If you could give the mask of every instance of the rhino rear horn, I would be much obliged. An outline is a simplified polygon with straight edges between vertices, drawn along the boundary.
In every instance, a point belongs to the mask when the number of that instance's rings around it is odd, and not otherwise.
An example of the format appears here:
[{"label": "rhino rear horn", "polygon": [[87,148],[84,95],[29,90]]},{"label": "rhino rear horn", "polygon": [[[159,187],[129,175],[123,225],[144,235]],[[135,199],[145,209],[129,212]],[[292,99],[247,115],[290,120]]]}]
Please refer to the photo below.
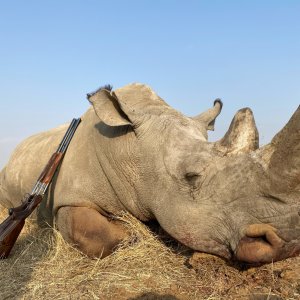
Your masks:
[{"label": "rhino rear horn", "polygon": [[234,154],[245,153],[250,152],[256,150],[259,146],[259,137],[252,111],[248,108],[245,108],[238,111],[234,117],[226,134],[222,139],[215,143],[217,149],[227,154]]},{"label": "rhino rear horn", "polygon": [[204,125],[206,130],[210,130],[213,131],[214,129],[215,120],[220,113],[222,109],[223,104],[221,100],[220,99],[216,99],[214,102],[214,106],[203,113],[200,114],[200,115],[193,117],[194,120],[203,124]]}]

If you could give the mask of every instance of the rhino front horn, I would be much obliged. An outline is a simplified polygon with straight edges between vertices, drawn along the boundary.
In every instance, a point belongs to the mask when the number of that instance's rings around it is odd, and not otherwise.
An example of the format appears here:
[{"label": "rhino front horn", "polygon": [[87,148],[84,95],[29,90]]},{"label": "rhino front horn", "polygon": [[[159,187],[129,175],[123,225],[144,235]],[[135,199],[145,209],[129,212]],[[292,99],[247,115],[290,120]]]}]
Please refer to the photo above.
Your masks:
[{"label": "rhino front horn", "polygon": [[300,105],[289,121],[283,129],[272,139],[271,143],[262,149],[263,157],[268,166],[270,173],[275,181],[276,185],[279,184],[281,188],[288,191],[293,190],[300,184]]}]

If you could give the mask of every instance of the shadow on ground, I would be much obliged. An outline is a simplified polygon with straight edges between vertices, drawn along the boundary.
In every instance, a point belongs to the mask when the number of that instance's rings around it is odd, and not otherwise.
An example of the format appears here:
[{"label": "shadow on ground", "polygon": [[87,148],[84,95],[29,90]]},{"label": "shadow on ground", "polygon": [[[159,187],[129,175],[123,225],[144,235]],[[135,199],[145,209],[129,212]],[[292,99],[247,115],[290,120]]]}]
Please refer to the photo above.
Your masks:
[{"label": "shadow on ground", "polygon": [[172,295],[160,295],[155,293],[149,292],[150,293],[145,293],[136,297],[130,298],[127,299],[129,300],[178,300],[180,299]]}]

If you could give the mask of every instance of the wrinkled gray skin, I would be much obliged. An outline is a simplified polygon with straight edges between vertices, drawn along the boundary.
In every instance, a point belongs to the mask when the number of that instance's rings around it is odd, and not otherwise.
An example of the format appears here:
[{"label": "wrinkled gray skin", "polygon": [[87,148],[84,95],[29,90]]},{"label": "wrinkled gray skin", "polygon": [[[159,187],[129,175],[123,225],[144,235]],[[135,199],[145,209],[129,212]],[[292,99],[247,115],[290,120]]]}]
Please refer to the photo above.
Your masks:
[{"label": "wrinkled gray skin", "polygon": [[[299,254],[300,248],[299,186],[300,180],[300,109],[298,109],[284,129],[266,147],[258,148],[258,134],[251,110],[247,108],[238,111],[223,139],[213,143],[207,141],[207,130],[213,130],[215,119],[222,109],[222,102],[215,100],[214,107],[194,118],[186,117],[169,106],[148,87],[140,84],[132,84],[112,92],[104,89],[98,91],[89,98],[92,106],[84,115],[66,154],[57,177],[50,188],[49,194],[39,209],[39,217],[49,221],[54,220],[65,238],[87,254],[94,256],[108,255],[116,244],[126,235],[122,225],[106,220],[107,215],[117,215],[126,210],[143,221],[154,219],[174,238],[193,249],[218,255],[230,259],[234,258],[252,263],[278,260]],[[58,145],[66,129],[67,125],[39,134],[26,140],[16,149],[9,162],[0,175],[0,203],[6,207],[17,206],[25,193],[30,191],[37,177]]]}]

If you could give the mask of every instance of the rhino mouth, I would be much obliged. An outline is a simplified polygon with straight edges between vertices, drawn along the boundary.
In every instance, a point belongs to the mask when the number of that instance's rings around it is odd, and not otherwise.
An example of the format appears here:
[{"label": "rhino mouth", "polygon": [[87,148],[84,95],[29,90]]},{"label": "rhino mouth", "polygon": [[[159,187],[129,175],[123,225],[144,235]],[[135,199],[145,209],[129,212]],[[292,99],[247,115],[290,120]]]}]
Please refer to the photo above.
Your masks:
[{"label": "rhino mouth", "polygon": [[[237,260],[246,262],[251,263],[268,263],[299,255],[300,253],[300,241],[294,238],[289,234],[285,233],[285,239],[281,236],[283,232],[281,232],[274,227],[268,224],[252,224],[247,227],[245,231],[245,235],[241,238],[236,249],[235,254]],[[294,232],[294,236],[299,234]]]}]

